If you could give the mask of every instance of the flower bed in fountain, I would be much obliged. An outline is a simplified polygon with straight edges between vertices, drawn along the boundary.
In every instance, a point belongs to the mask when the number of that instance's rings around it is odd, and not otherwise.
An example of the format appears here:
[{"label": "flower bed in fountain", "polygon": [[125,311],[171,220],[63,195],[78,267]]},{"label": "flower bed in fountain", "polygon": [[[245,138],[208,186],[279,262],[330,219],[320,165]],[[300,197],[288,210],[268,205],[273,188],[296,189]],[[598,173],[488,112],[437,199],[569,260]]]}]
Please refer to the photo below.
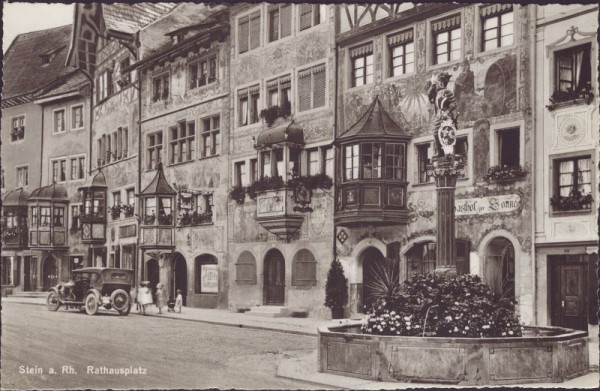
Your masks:
[{"label": "flower bed in fountain", "polygon": [[320,346],[319,371],[375,380],[437,382],[468,385],[529,383],[536,382],[556,382],[587,373],[589,366],[586,332],[558,328],[521,326],[512,301],[494,295],[478,276],[464,275],[448,280],[438,279],[431,275],[419,275],[400,285],[393,266],[376,270],[375,282],[370,288],[374,302],[364,321],[339,327],[319,329]]}]

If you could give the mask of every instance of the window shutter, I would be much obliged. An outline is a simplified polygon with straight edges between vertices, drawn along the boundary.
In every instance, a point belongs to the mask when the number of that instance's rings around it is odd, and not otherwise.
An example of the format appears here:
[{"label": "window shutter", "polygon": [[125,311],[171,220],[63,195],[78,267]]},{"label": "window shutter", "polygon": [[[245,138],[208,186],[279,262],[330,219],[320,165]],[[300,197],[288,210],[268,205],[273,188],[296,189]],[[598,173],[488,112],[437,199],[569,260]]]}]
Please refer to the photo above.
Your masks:
[{"label": "window shutter", "polygon": [[280,14],[281,34],[281,38],[286,37],[291,35],[292,8],[291,4],[280,5]]},{"label": "window shutter", "polygon": [[239,257],[236,266],[236,281],[238,285],[256,285],[257,281],[256,274],[256,262],[254,256],[248,251],[244,251]]},{"label": "window shutter", "polygon": [[314,68],[313,73],[313,108],[321,107],[325,106],[325,102],[326,96],[325,97],[326,87],[326,77],[325,66],[324,65]]},{"label": "window shutter", "polygon": [[292,263],[292,286],[315,286],[317,282],[316,279],[316,269],[317,263],[312,253],[308,250],[302,248],[295,256]]},{"label": "window shutter", "polygon": [[259,47],[260,43],[260,11],[250,16],[250,28],[249,26],[250,44],[249,49],[251,50]]},{"label": "window shutter", "polygon": [[298,93],[299,111],[305,111],[311,109],[311,92],[312,72],[310,69],[299,73],[298,88]]},{"label": "window shutter", "polygon": [[241,53],[248,51],[249,35],[249,17],[239,19],[238,44],[239,48],[238,52]]},{"label": "window shutter", "polygon": [[312,27],[312,9],[313,5],[312,4],[308,4],[304,3],[306,4],[300,4],[300,13],[299,30],[302,31]]}]

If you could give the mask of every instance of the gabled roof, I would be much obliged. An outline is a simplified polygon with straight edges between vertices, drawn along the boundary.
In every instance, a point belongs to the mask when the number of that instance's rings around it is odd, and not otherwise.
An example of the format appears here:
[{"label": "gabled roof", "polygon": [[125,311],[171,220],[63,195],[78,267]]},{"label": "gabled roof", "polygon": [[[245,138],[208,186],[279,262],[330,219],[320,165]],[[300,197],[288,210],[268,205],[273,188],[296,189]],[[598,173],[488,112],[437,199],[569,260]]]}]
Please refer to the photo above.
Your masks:
[{"label": "gabled roof", "polygon": [[170,186],[165,177],[163,170],[162,163],[159,163],[157,169],[156,175],[150,184],[142,191],[141,195],[173,195],[177,194],[175,190]]},{"label": "gabled roof", "polygon": [[135,40],[134,36],[139,30],[155,21],[177,7],[178,3],[114,3],[110,4],[98,3],[76,3],[74,9],[74,20],[73,31],[66,60],[68,65],[76,67],[90,74],[95,72],[98,37],[115,37],[122,39],[122,43],[135,50]]},{"label": "gabled roof", "polygon": [[35,200],[51,201],[68,202],[69,200],[66,188],[62,185],[54,183],[53,184],[35,189],[31,194],[29,198],[30,201]]},{"label": "gabled roof", "polygon": [[111,30],[129,34],[133,34],[142,28],[148,25],[172,10],[177,6],[177,3],[114,3],[110,4],[102,4],[104,22],[107,30]]},{"label": "gabled roof", "polygon": [[15,206],[27,206],[27,202],[29,198],[29,193],[22,188],[18,188],[7,193],[2,201],[2,207]]},{"label": "gabled roof", "polygon": [[[72,29],[71,25],[59,27],[17,35],[4,57],[3,74],[4,85],[3,90],[3,100],[13,97],[20,96],[34,92],[50,83],[71,73],[75,70],[64,65],[67,56],[69,41]],[[44,64],[43,54],[54,53],[51,60],[48,64]]]},{"label": "gabled roof", "polygon": [[52,88],[42,90],[34,94],[35,99],[49,98],[73,92],[79,93],[84,85],[89,84],[89,80],[82,72],[76,71],[73,75],[69,76],[64,82],[57,86]]},{"label": "gabled roof", "polygon": [[393,120],[382,105],[377,95],[374,100],[359,120],[346,131],[338,137],[339,140],[354,137],[358,137],[362,136],[369,137],[380,135],[401,137],[406,138],[410,138],[410,135]]}]

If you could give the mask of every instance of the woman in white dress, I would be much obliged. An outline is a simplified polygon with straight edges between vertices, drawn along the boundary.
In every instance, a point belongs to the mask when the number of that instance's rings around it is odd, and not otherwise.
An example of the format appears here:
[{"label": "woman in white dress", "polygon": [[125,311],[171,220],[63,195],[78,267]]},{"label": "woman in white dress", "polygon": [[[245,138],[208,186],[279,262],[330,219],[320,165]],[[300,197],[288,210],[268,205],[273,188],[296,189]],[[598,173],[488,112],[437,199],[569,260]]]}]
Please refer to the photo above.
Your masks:
[{"label": "woman in white dress", "polygon": [[145,281],[144,280],[141,284],[140,282],[140,287],[138,291],[138,302],[141,307],[142,313],[144,315],[146,315],[146,306],[153,303],[152,295],[149,286],[149,282]]}]

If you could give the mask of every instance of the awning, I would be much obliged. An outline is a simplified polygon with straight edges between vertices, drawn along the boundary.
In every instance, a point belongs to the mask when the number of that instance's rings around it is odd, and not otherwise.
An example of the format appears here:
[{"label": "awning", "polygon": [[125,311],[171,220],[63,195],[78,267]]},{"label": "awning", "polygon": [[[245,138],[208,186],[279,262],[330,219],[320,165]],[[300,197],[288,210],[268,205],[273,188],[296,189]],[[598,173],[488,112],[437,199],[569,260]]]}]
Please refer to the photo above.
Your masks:
[{"label": "awning", "polygon": [[275,144],[288,143],[302,145],[304,144],[303,129],[292,121],[288,121],[277,123],[270,128],[262,131],[258,136],[256,140],[255,148],[258,149],[271,146]]}]

